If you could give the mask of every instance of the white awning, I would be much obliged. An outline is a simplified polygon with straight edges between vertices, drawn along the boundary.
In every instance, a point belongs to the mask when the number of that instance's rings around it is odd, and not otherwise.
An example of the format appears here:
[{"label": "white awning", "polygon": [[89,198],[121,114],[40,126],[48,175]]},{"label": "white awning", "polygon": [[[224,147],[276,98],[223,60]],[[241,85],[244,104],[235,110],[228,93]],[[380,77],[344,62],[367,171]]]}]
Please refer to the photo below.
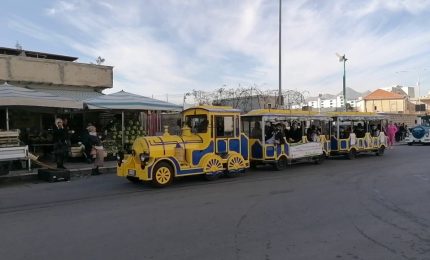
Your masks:
[{"label": "white awning", "polygon": [[114,110],[141,110],[164,111],[182,111],[182,106],[167,102],[151,98],[130,93],[124,91],[120,91],[115,93],[105,95],[90,99],[85,100],[84,102],[88,109],[93,110],[109,109]]},{"label": "white awning", "polygon": [[83,109],[83,103],[66,97],[57,96],[49,93],[41,92],[30,89],[19,87],[14,86],[7,83],[2,84],[4,85],[0,85],[0,106],[7,107],[14,107],[18,106],[29,107],[41,107],[58,108],[62,108]]}]

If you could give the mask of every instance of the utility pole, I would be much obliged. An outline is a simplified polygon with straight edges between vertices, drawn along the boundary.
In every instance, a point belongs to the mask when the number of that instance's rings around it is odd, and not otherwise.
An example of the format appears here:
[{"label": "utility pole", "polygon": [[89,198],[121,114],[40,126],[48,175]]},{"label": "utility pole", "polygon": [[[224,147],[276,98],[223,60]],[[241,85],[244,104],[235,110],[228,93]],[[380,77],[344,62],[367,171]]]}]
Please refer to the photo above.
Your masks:
[{"label": "utility pole", "polygon": [[279,86],[278,101],[278,105],[280,108],[283,104],[282,93],[282,79],[281,72],[282,62],[281,55],[282,53],[281,48],[282,38],[281,40],[282,32],[281,34],[282,28],[281,30],[282,24],[282,0],[279,0],[279,62]]},{"label": "utility pole", "polygon": [[339,62],[343,62],[343,95],[344,107],[344,111],[347,111],[347,107],[346,92],[346,61],[349,60],[345,57],[345,53],[344,55],[339,55],[341,54],[336,53],[339,59]]}]

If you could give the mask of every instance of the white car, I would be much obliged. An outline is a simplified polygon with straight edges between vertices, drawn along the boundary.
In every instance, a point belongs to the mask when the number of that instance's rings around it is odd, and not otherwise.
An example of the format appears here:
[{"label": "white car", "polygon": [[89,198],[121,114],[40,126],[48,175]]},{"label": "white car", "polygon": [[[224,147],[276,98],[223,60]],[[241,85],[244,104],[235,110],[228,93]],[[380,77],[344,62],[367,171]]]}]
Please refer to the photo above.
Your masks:
[{"label": "white car", "polygon": [[409,145],[412,145],[416,143],[423,144],[430,144],[430,126],[423,124],[425,125],[419,125],[412,128],[409,128],[405,138],[405,142]]}]

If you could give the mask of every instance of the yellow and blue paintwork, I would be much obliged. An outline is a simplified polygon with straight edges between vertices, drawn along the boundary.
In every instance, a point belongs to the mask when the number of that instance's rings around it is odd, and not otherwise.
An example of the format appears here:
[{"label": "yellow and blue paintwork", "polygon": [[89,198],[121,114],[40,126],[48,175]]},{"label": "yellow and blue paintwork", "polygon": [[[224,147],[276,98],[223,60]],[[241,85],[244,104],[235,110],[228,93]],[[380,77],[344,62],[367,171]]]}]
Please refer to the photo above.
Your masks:
[{"label": "yellow and blue paintwork", "polygon": [[369,112],[332,112],[326,114],[331,117],[336,124],[337,128],[332,132],[331,139],[331,150],[330,155],[339,155],[343,154],[345,155],[353,153],[368,152],[375,152],[379,155],[383,154],[384,150],[387,146],[387,139],[384,133],[384,131],[380,131],[379,136],[372,136],[367,128],[366,131],[365,136],[361,138],[357,138],[355,134],[351,133],[348,138],[337,138],[341,136],[339,134],[340,122],[348,122],[361,121],[368,122],[372,121],[376,122],[380,122],[381,126],[386,122],[387,118],[381,115]]},{"label": "yellow and blue paintwork", "polygon": [[[143,181],[154,181],[155,175],[154,169],[162,162],[169,170],[173,170],[173,177],[203,174],[212,175],[227,172],[232,173],[237,172],[241,172],[249,167],[249,140],[247,136],[240,131],[240,110],[234,109],[230,107],[212,106],[201,106],[187,109],[182,112],[183,122],[187,116],[203,116],[207,118],[207,131],[203,133],[193,133],[189,127],[183,127],[181,135],[170,135],[166,129],[165,133],[161,136],[154,136],[140,137],[135,140],[132,149],[132,154],[118,163],[117,170],[117,175],[124,177],[130,176]],[[234,118],[234,134],[229,137],[216,137],[214,121],[216,116],[226,116]],[[176,148],[183,149],[184,155],[182,158],[178,158]],[[142,163],[141,154],[145,154],[150,158],[146,161]]]},{"label": "yellow and blue paintwork", "polygon": [[[264,137],[265,136],[264,129],[265,122],[269,120],[287,120],[306,121],[317,120],[326,122],[330,122],[330,117],[311,111],[280,109],[259,109],[251,111],[242,117],[244,119],[249,117],[258,118],[262,127],[262,140],[251,137],[249,142],[250,146],[251,155],[250,157],[251,163],[275,163],[282,158],[288,159],[288,161],[313,158],[317,159],[330,153],[331,146],[329,137],[321,134],[318,142],[310,142],[305,135],[302,136],[302,140],[297,143],[273,144],[269,144],[265,142]],[[307,146],[306,151],[298,157],[293,155],[291,151],[293,149],[302,149]]]}]

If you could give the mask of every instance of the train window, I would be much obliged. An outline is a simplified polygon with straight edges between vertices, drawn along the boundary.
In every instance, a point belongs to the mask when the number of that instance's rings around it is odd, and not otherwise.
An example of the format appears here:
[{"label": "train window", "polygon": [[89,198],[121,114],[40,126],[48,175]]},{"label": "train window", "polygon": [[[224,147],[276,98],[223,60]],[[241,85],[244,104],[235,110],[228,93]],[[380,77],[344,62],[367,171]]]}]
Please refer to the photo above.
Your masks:
[{"label": "train window", "polygon": [[189,116],[186,116],[185,119],[187,126],[191,128],[191,132],[194,133],[206,133],[207,131],[208,123],[207,116],[205,115],[193,115]]},{"label": "train window", "polygon": [[234,123],[233,116],[216,116],[215,119],[215,125],[216,133],[216,137],[233,137],[234,133]]},{"label": "train window", "polygon": [[244,133],[249,137],[253,139],[257,139],[262,140],[262,129],[261,124],[262,126],[261,119],[262,121],[261,117],[242,117],[242,128]]}]

